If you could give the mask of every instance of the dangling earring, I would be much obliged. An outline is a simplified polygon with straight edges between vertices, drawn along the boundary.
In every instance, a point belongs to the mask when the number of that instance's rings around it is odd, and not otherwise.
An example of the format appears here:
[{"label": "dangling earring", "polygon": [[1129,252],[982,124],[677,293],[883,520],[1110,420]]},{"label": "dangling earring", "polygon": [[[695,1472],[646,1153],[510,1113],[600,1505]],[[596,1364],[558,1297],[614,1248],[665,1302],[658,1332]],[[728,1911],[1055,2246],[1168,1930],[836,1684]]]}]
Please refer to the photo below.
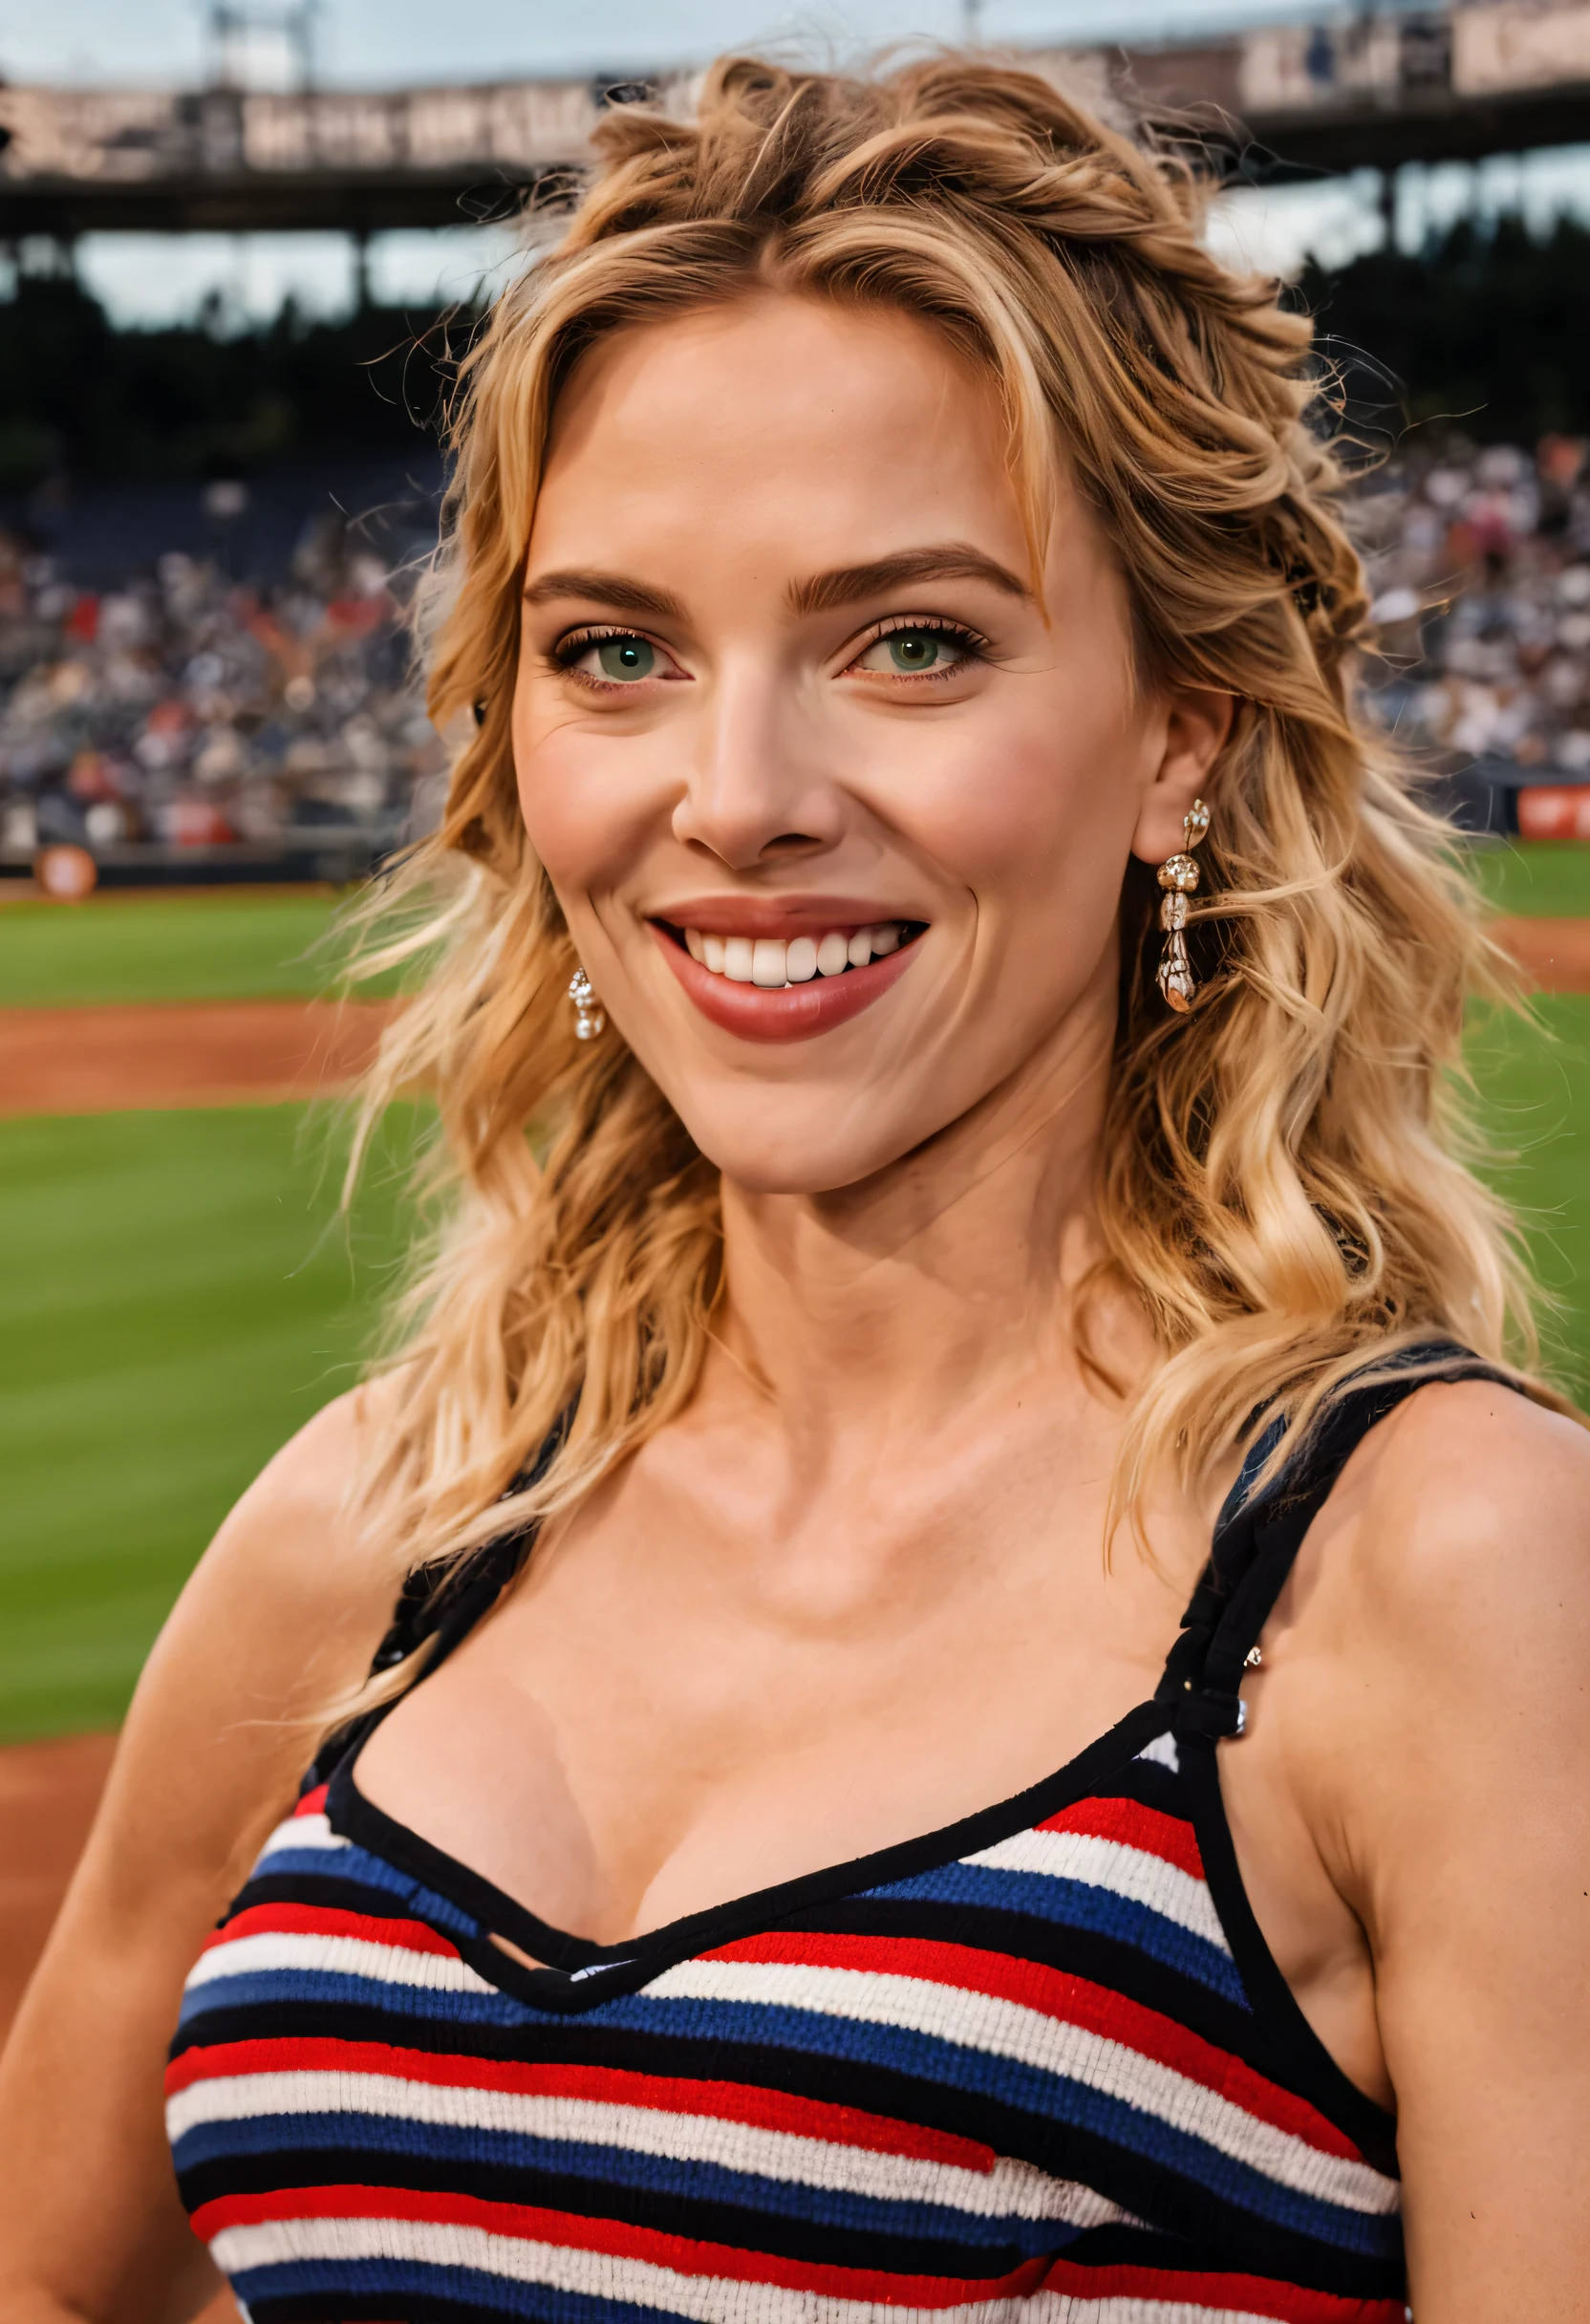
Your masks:
[{"label": "dangling earring", "polygon": [[583,1042],[594,1039],[604,1031],[607,1020],[587,972],[580,966],[568,986],[568,995],[576,1011],[575,1037]]},{"label": "dangling earring", "polygon": [[1190,851],[1201,842],[1210,828],[1210,810],[1201,798],[1195,798],[1184,821],[1184,850],[1171,855],[1158,871],[1157,879],[1163,893],[1159,916],[1161,929],[1166,932],[1166,944],[1155,977],[1164,1001],[1177,1014],[1190,1012],[1196,988],[1186,946],[1184,932],[1188,915],[1188,897],[1199,887],[1199,868]]}]

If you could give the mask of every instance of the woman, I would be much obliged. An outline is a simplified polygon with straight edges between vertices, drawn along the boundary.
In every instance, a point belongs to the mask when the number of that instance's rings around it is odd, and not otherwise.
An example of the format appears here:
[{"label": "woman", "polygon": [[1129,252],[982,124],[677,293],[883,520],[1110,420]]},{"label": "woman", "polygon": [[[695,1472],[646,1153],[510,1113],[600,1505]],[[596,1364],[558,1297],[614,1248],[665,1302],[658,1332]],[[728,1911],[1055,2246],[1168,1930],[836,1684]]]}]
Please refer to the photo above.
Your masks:
[{"label": "woman", "polygon": [[693,123],[616,112],[568,236],[500,306],[471,370],[432,711],[466,724],[444,825],[410,882],[460,875],[409,942],[440,955],[390,1041],[370,1103],[419,1078],[434,1085],[460,1193],[389,1367],[289,1445],[226,1522],[150,1661],[94,1841],[14,2039],[6,2080],[5,2315],[33,2324],[186,2316],[225,2271],[257,2324],[287,2318],[1265,2318],[1450,2324],[1579,2313],[1590,2232],[1575,2154],[1585,2113],[1586,1443],[1503,1353],[1527,1345],[1526,1297],[1497,1207],[1452,1155],[1448,1071],[1477,941],[1431,826],[1348,707],[1363,595],[1308,409],[1307,328],[1202,249],[1189,183],[1030,76],[950,58],[864,83],[734,62],[709,75]]}]

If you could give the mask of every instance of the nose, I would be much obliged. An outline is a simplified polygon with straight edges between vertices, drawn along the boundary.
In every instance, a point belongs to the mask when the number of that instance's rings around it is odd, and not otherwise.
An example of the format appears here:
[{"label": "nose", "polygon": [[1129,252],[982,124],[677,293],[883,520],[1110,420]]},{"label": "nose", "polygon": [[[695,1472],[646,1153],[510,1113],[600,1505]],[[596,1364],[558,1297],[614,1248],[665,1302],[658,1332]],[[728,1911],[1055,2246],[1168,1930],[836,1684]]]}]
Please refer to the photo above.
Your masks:
[{"label": "nose", "polygon": [[690,847],[706,850],[734,870],[747,870],[765,860],[818,853],[837,844],[845,821],[842,790],[826,770],[811,715],[773,668],[744,666],[724,672],[704,706],[686,786],[672,818],[675,836]]}]

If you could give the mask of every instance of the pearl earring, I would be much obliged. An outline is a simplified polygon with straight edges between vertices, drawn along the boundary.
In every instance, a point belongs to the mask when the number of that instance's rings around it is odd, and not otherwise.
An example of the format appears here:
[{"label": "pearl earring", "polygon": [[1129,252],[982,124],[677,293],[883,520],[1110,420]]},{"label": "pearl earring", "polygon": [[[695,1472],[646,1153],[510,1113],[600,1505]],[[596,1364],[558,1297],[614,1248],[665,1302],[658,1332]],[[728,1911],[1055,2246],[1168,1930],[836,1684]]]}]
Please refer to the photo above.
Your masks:
[{"label": "pearl earring", "polygon": [[575,1037],[582,1042],[593,1040],[604,1031],[607,1020],[587,972],[580,966],[568,986],[568,996],[576,1011]]},{"label": "pearl earring", "polygon": [[1196,988],[1186,946],[1184,932],[1188,915],[1188,898],[1199,886],[1200,871],[1191,852],[1202,840],[1210,828],[1210,810],[1201,798],[1195,798],[1184,821],[1184,851],[1171,854],[1158,871],[1157,879],[1163,893],[1159,917],[1161,929],[1166,932],[1166,944],[1155,977],[1164,1001],[1177,1014],[1190,1012]]}]

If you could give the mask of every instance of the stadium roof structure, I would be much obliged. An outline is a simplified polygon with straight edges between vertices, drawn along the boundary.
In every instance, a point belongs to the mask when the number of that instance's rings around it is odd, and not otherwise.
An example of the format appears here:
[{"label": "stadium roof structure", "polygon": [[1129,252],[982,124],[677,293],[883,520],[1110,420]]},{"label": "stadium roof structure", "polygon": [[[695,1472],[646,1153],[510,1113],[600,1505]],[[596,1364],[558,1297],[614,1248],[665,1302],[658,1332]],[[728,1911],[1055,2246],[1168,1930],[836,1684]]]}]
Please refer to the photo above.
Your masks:
[{"label": "stadium roof structure", "polygon": [[[281,92],[217,86],[188,92],[0,86],[0,239],[43,235],[68,243],[84,232],[337,229],[359,238],[395,227],[429,227],[513,214],[526,185],[588,159],[591,130],[606,104],[673,93],[669,83],[523,80],[387,91],[321,88]],[[1447,9],[1371,11],[1319,24],[1262,27],[1184,47],[1031,51],[1026,60],[1213,147],[1239,176],[1255,179],[1484,155],[1590,140],[1590,0],[1462,0]]]}]

